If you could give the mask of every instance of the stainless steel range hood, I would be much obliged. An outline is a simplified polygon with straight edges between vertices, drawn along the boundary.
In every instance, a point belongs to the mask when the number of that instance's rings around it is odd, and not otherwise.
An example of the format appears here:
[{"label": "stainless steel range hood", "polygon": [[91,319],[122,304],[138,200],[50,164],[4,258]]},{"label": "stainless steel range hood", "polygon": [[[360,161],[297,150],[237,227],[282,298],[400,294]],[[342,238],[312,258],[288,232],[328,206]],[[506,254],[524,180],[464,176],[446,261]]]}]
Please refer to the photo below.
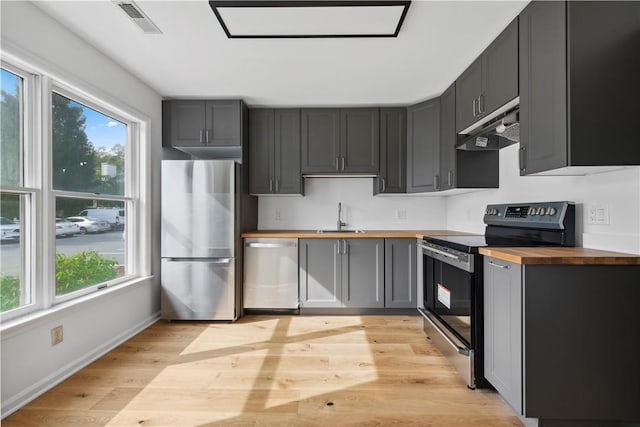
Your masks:
[{"label": "stainless steel range hood", "polygon": [[494,112],[458,134],[456,148],[460,150],[497,150],[513,144],[519,142],[519,96]]}]

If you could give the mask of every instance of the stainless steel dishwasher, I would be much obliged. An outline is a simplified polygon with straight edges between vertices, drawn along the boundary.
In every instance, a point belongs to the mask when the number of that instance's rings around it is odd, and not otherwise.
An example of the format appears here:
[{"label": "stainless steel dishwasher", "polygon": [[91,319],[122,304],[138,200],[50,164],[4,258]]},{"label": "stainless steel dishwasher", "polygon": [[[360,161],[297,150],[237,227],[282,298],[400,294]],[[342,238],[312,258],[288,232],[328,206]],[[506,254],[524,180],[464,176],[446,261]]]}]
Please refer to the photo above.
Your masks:
[{"label": "stainless steel dishwasher", "polygon": [[243,304],[245,309],[276,310],[291,310],[298,309],[299,305],[298,274],[298,240],[286,238],[252,238],[244,240],[244,293]]}]

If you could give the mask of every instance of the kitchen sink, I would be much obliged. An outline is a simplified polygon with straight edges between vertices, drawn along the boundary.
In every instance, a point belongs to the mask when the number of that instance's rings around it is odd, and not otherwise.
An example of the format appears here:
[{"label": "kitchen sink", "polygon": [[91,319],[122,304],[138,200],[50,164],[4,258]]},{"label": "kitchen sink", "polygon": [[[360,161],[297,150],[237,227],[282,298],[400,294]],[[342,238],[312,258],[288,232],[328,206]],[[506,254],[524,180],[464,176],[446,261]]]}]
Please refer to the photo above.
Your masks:
[{"label": "kitchen sink", "polygon": [[353,229],[332,230],[325,229],[324,229],[317,230],[317,233],[351,233],[364,234],[365,232],[364,230],[358,229],[353,230]]}]

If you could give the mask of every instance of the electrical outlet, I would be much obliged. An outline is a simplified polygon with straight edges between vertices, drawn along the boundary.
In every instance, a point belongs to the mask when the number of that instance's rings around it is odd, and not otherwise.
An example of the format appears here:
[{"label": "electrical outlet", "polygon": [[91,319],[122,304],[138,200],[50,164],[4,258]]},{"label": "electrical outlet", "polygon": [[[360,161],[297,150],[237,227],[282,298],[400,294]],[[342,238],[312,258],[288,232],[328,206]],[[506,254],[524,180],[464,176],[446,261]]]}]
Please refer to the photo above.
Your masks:
[{"label": "electrical outlet", "polygon": [[281,213],[280,209],[276,209],[275,212],[275,213],[274,217],[275,221],[280,221],[281,219]]},{"label": "electrical outlet", "polygon": [[608,205],[604,204],[594,204],[589,206],[588,211],[588,224],[601,225],[609,225],[609,209]]},{"label": "electrical outlet", "polygon": [[407,218],[407,211],[404,209],[400,209],[396,210],[396,219],[401,220],[406,220]]},{"label": "electrical outlet", "polygon": [[63,327],[64,326],[60,325],[51,329],[51,345],[54,346],[62,342],[63,340]]}]

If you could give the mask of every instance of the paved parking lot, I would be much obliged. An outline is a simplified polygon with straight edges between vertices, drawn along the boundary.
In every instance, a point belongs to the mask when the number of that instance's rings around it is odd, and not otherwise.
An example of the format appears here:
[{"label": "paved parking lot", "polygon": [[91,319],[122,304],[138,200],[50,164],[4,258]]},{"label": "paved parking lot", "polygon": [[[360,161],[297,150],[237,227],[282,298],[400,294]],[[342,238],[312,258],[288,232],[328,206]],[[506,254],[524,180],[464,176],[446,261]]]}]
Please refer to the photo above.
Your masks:
[{"label": "paved parking lot", "polygon": [[[124,264],[125,252],[125,246],[123,238],[122,231],[114,231],[106,233],[79,235],[56,239],[56,252],[68,255],[83,251],[94,250],[104,257],[115,258],[119,264]],[[0,273],[8,275],[17,275],[20,267],[20,246],[18,242],[2,242],[0,245]]]}]

